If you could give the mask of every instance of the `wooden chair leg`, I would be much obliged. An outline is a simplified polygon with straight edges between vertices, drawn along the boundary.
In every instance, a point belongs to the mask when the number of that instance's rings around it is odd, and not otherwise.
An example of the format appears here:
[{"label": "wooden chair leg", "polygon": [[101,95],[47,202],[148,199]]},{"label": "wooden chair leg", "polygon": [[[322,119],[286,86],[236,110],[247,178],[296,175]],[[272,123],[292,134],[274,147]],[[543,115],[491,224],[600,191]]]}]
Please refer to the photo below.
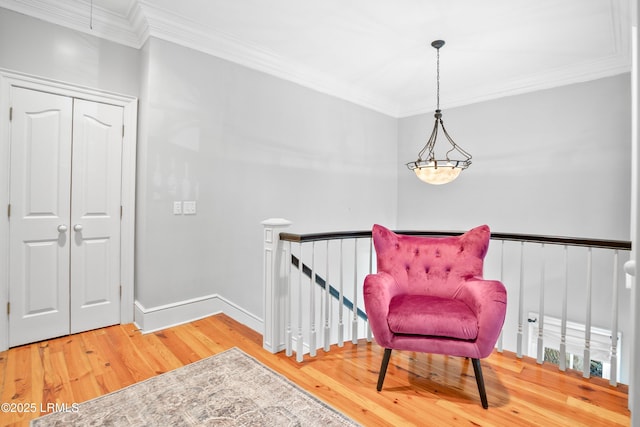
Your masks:
[{"label": "wooden chair leg", "polygon": [[482,404],[484,409],[488,409],[488,404],[485,387],[482,372],[480,361],[479,359],[473,358],[472,361],[473,366],[477,384]]},{"label": "wooden chair leg", "polygon": [[384,353],[382,362],[379,375],[377,386],[377,391],[381,391],[388,365],[392,349],[386,348]]}]

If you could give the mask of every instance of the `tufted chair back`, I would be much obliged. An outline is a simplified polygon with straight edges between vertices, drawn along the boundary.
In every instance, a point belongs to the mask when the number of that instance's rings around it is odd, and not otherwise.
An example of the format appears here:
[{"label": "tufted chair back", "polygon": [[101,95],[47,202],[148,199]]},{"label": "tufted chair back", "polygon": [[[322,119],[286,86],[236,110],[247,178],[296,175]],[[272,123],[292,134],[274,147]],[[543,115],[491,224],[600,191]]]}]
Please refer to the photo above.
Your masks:
[{"label": "tufted chair back", "polygon": [[438,238],[409,236],[397,234],[380,225],[375,224],[372,233],[377,259],[377,268],[379,272],[385,272],[394,277],[403,293],[415,295],[430,295],[446,298],[455,298],[462,283],[471,278],[482,278],[484,258],[487,252],[490,238],[490,231],[487,225],[479,226],[459,236]]}]

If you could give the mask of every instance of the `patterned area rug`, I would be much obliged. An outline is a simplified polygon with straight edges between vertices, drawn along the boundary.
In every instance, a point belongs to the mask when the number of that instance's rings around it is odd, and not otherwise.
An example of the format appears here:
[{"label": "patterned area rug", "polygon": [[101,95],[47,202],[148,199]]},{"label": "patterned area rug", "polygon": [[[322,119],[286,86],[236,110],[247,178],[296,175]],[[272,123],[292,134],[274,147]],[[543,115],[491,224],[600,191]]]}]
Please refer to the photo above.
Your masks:
[{"label": "patterned area rug", "polygon": [[52,413],[31,421],[31,426],[68,426],[72,425],[95,426],[265,426],[356,426],[357,424],[237,348],[233,348],[224,352],[114,392],[80,404],[73,411]]}]

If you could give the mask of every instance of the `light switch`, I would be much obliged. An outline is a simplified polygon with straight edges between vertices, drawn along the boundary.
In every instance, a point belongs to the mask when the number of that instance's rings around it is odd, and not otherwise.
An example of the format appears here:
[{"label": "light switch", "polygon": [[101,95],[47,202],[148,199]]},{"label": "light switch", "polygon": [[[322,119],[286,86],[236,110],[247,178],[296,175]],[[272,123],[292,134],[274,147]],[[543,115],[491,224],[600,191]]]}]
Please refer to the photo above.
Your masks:
[{"label": "light switch", "polygon": [[180,201],[174,201],[173,204],[173,213],[174,215],[178,215],[182,214],[182,202]]},{"label": "light switch", "polygon": [[197,210],[196,207],[196,201],[184,201],[183,204],[183,213],[186,215],[195,215]]}]

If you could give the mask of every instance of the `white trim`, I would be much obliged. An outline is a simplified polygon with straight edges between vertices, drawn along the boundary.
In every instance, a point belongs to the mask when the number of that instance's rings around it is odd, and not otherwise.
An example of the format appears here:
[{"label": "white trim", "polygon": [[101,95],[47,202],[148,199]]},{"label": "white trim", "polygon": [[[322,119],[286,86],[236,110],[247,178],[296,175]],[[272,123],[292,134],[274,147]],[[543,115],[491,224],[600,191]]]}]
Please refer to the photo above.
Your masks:
[{"label": "white trim", "polygon": [[121,194],[122,213],[121,224],[121,284],[122,288],[121,303],[121,323],[133,323],[134,315],[133,305],[134,301],[135,275],[135,228],[136,206],[136,175],[137,131],[137,115],[138,103],[137,99],[133,99],[124,106],[124,124],[125,128],[123,137],[122,168],[121,177],[122,181]]},{"label": "white trim", "polygon": [[134,316],[133,304],[134,298],[134,282],[135,206],[136,164],[137,124],[137,98],[129,96],[12,71],[0,68],[0,168],[3,172],[0,176],[0,212],[2,219],[0,226],[0,281],[0,352],[8,348],[9,323],[5,308],[9,299],[8,269],[9,265],[9,221],[6,211],[9,202],[10,134],[9,114],[10,102],[10,88],[15,86],[98,102],[106,103],[123,107],[124,115],[125,134],[123,138],[122,165],[122,199],[123,213],[121,221],[121,275],[120,280],[122,287],[121,310],[121,323],[132,323]]},{"label": "white trim", "polygon": [[136,10],[129,10],[127,16],[112,12],[97,5],[93,5],[92,20],[89,16],[91,6],[88,0],[0,0],[0,7],[87,34],[131,47],[138,48],[144,43],[140,36],[138,27],[133,27],[131,23],[131,17],[135,16]]},{"label": "white trim", "polygon": [[223,313],[254,330],[261,333],[263,326],[263,320],[221,296],[214,294],[159,306],[148,308],[144,307],[139,301],[135,300],[135,317],[134,322],[143,334],[149,333],[194,321],[217,314]]},{"label": "white trim", "polygon": [[4,81],[4,77],[0,72],[0,171],[3,171],[0,175],[0,216],[2,219],[0,225],[0,242],[4,242],[0,247],[0,351],[6,350],[9,345],[9,328],[8,315],[5,310],[7,306],[9,299],[9,219],[6,211],[9,203],[9,195],[10,171],[9,167],[10,161],[10,144],[4,142],[10,140],[9,112],[10,107],[9,103],[10,85]]},{"label": "white trim", "polygon": [[[640,18],[640,10],[637,0],[632,0],[631,4],[632,12],[632,63],[631,86],[631,205],[630,238],[632,242],[632,246],[630,259],[635,263],[635,274],[631,279],[630,304],[631,320],[629,341],[631,346],[630,361],[635,362],[640,355],[640,316],[640,292],[638,288],[638,270],[640,263],[638,245],[640,245],[640,199],[637,194],[640,187],[639,162],[640,164],[639,133],[640,93],[640,76],[639,63],[640,49],[638,25]],[[631,412],[631,425],[637,427],[640,423],[640,373],[638,363],[631,363],[629,384],[628,407]]]},{"label": "white trim", "polygon": [[[602,58],[540,73],[529,75],[492,85],[483,85],[461,91],[453,91],[442,105],[443,110],[519,95],[610,77],[631,72],[630,56],[624,51],[607,58]],[[432,113],[433,106],[425,105],[422,101],[415,105],[406,105],[395,113],[395,117],[401,118],[421,114]]]}]

